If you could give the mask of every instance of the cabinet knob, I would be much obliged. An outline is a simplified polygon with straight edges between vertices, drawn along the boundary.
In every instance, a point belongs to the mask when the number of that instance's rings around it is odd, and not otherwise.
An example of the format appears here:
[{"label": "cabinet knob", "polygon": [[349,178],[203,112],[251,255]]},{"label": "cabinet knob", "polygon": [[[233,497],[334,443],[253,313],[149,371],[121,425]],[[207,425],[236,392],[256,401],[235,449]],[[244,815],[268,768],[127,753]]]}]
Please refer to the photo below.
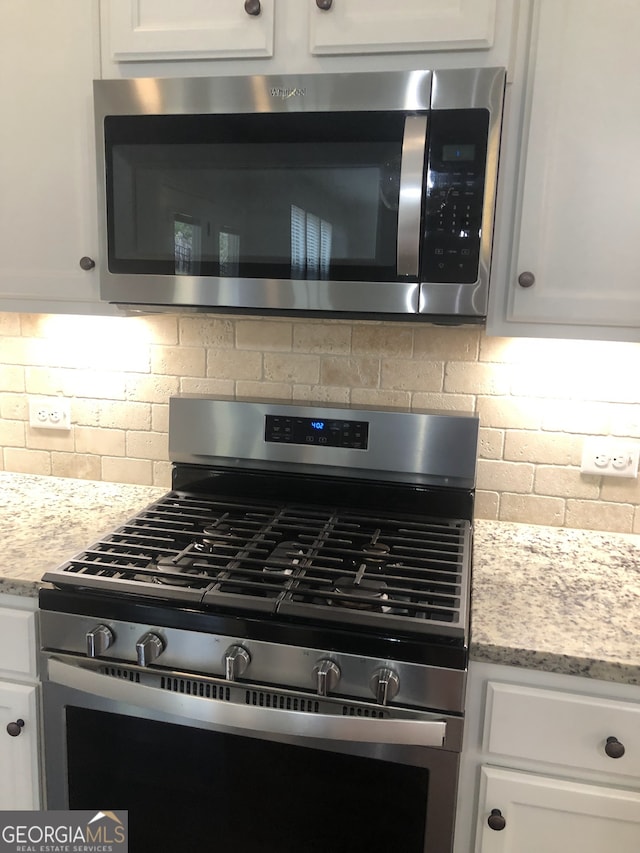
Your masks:
[{"label": "cabinet knob", "polygon": [[244,7],[247,14],[251,16],[259,16],[261,13],[261,5],[260,0],[245,0]]},{"label": "cabinet knob", "polygon": [[528,288],[534,285],[535,281],[535,276],[532,272],[526,271],[521,273],[518,277],[518,282],[520,286],[524,288]]},{"label": "cabinet knob", "polygon": [[25,724],[24,720],[19,719],[14,722],[10,722],[6,727],[8,734],[13,737],[17,737],[21,732]]},{"label": "cabinet knob", "polygon": [[625,753],[625,747],[616,737],[611,736],[607,738],[605,746],[605,752],[610,758],[617,759],[622,757]]},{"label": "cabinet knob", "polygon": [[506,825],[506,821],[504,817],[499,809],[492,809],[487,821],[490,828],[495,831],[500,831],[504,829]]},{"label": "cabinet knob", "polygon": [[80,257],[79,264],[82,270],[88,271],[95,268],[96,264],[94,260],[87,256]]},{"label": "cabinet knob", "polygon": [[331,9],[333,0],[316,0],[316,4],[318,8],[322,10],[327,11]]}]

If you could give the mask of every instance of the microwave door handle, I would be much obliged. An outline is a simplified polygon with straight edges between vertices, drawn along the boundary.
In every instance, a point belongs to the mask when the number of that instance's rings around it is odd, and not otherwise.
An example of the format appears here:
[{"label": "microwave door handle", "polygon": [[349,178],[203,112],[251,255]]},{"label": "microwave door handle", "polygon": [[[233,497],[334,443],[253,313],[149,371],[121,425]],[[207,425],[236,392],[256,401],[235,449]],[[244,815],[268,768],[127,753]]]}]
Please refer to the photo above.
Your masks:
[{"label": "microwave door handle", "polygon": [[397,275],[419,276],[420,238],[421,216],[423,196],[426,142],[427,138],[427,115],[406,116],[402,147],[398,215],[397,266]]}]

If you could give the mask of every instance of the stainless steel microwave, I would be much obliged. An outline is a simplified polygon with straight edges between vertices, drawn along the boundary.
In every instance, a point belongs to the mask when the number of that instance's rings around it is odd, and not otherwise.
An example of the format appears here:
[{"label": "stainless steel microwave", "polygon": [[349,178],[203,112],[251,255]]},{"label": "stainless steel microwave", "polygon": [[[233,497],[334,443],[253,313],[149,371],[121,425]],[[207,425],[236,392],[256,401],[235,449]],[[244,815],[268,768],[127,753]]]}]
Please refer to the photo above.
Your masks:
[{"label": "stainless steel microwave", "polygon": [[486,316],[505,79],[504,68],[427,71],[243,77],[99,80],[94,83],[102,249],[100,268],[101,297],[108,302],[150,309],[324,315],[480,323]]}]

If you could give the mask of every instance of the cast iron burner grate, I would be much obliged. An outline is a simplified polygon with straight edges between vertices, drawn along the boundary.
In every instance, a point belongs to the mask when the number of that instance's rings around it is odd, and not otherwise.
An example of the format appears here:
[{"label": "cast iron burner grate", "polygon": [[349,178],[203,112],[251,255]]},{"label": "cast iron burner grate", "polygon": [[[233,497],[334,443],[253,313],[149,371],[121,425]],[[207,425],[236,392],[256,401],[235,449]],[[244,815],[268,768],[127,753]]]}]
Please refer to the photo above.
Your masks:
[{"label": "cast iron burner grate", "polygon": [[271,612],[294,618],[392,627],[452,634],[464,633],[468,595],[471,526],[467,520],[430,519],[406,514],[365,512],[342,508],[313,505],[223,500],[173,491],[44,578],[59,585],[97,588],[168,600],[198,602],[208,608]]}]

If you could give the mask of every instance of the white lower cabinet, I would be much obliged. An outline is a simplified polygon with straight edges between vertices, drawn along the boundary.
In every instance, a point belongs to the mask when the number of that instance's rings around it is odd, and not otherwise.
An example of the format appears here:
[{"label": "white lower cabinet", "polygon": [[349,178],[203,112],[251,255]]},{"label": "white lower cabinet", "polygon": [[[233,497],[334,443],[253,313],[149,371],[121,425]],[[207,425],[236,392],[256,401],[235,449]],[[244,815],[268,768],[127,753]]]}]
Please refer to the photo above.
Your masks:
[{"label": "white lower cabinet", "polygon": [[37,672],[36,607],[37,599],[0,594],[0,810],[32,810],[40,808],[39,711]]},{"label": "white lower cabinet", "polygon": [[469,678],[465,740],[461,768],[455,853],[638,853],[640,849],[640,687],[591,679],[489,664],[471,664]]},{"label": "white lower cabinet", "polygon": [[[531,773],[486,766],[481,769],[481,787],[479,812],[482,817],[476,849],[478,853],[586,853],[636,853],[640,848],[640,791],[584,783]],[[502,829],[491,828],[491,823],[498,827],[504,825]]]},{"label": "white lower cabinet", "polygon": [[38,737],[37,690],[36,686],[0,681],[0,715],[1,719],[0,740],[0,810],[27,810],[38,809],[40,803],[38,771]]}]

